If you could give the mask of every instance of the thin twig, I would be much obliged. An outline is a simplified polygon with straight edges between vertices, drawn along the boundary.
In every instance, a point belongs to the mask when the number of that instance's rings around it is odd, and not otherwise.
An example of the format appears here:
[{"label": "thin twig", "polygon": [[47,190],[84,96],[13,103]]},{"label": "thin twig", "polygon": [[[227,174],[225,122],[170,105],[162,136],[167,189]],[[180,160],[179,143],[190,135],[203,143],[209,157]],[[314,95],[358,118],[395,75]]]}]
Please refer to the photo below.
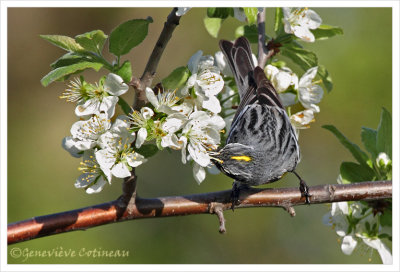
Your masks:
[{"label": "thin twig", "polygon": [[225,219],[223,213],[223,205],[220,203],[214,203],[213,201],[210,205],[209,211],[210,213],[214,213],[217,215],[219,222],[220,226],[219,228],[219,232],[222,234],[226,232],[225,221]]},{"label": "thin twig", "polygon": [[[136,202],[132,207],[131,213],[121,208],[118,200],[70,211],[31,218],[23,221],[8,224],[8,244],[16,243],[45,236],[76,230],[80,230],[111,223],[134,219],[210,213],[210,203],[216,203],[224,210],[231,209],[230,190],[216,192],[184,196],[162,197],[151,199],[136,198]],[[316,204],[345,201],[372,200],[392,198],[392,181],[376,181],[350,184],[331,184],[309,187],[311,196],[310,200],[311,204]],[[305,199],[301,195],[299,189],[295,188],[263,189],[252,189],[241,190],[240,203],[234,209],[253,207],[282,207],[286,208],[305,204]]]},{"label": "thin twig", "polygon": [[257,15],[257,19],[258,37],[258,65],[262,68],[264,67],[268,58],[267,55],[268,55],[268,51],[265,44],[266,40],[265,29],[265,9],[264,7],[261,13],[260,11]]},{"label": "thin twig", "polygon": [[155,77],[157,67],[163,53],[171,37],[173,32],[178,25],[181,17],[176,15],[177,8],[174,8],[168,16],[163,29],[156,43],[151,55],[149,59],[142,75],[140,79],[135,78],[131,81],[131,85],[135,87],[137,101],[134,107],[141,108],[147,101],[145,94],[146,87],[150,87],[154,77]]}]

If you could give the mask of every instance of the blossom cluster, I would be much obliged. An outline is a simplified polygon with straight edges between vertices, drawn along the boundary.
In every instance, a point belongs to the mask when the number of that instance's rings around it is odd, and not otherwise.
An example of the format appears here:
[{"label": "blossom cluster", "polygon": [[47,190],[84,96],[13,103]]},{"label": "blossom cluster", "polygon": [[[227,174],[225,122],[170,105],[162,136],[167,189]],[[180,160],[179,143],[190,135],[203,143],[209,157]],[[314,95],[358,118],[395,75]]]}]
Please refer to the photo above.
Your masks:
[{"label": "blossom cluster", "polygon": [[128,85],[123,82],[122,78],[115,74],[110,74],[94,85],[86,82],[82,79],[77,79],[71,83],[61,97],[68,101],[77,103],[75,114],[82,119],[72,125],[71,130],[71,135],[64,138],[61,145],[74,157],[84,157],[79,168],[83,173],[77,179],[75,183],[75,188],[85,188],[88,194],[100,192],[107,182],[111,184],[112,177],[121,178],[130,176],[130,171],[132,167],[136,167],[147,161],[142,155],[134,151],[131,145],[135,138],[135,133],[130,131],[129,119],[125,116],[118,116],[113,123],[111,120],[115,113],[115,107],[121,95],[128,91]]},{"label": "blossom cluster", "polygon": [[313,81],[317,74],[318,67],[313,67],[307,70],[299,80],[297,75],[287,67],[283,67],[280,69],[274,65],[268,64],[265,69],[267,76],[271,81],[279,95],[284,106],[288,107],[300,102],[304,109],[304,110],[294,113],[290,115],[290,120],[293,126],[296,130],[298,135],[300,129],[305,129],[310,127],[310,123],[314,121],[314,114],[320,112],[320,108],[317,104],[321,102],[324,92],[322,88],[319,84],[322,81]]},{"label": "blossom cluster", "polygon": [[[390,238],[392,235],[392,228],[384,225],[383,218],[384,213],[391,212],[386,209],[388,205],[384,200],[376,202],[340,202],[332,204],[331,211],[324,215],[323,220],[324,224],[332,227],[340,238],[342,252],[347,255],[351,255],[356,248],[361,242],[365,245],[376,250],[379,254],[383,264],[393,264],[391,251],[383,241],[384,238]],[[391,160],[386,153],[382,152],[378,155],[375,163],[381,173],[391,172]],[[339,174],[338,183],[342,184],[342,178]]]},{"label": "blossom cluster", "polygon": [[222,131],[225,127],[225,121],[219,114],[221,110],[221,106],[217,96],[224,88],[224,81],[212,56],[203,56],[200,50],[190,58],[187,66],[191,74],[184,86],[178,90],[167,90],[146,88],[145,92],[148,103],[139,110],[133,110],[128,114],[113,118],[119,97],[127,91],[128,87],[118,75],[111,73],[94,85],[80,79],[73,80],[61,97],[68,101],[77,103],[75,114],[82,119],[72,125],[71,136],[63,138],[62,146],[74,157],[83,157],[80,169],[83,173],[75,182],[75,188],[85,188],[87,193],[99,193],[107,182],[111,184],[112,178],[124,178],[130,176],[130,171],[147,161],[144,155],[140,154],[140,148],[148,142],[154,143],[160,151],[165,148],[182,151],[182,163],[192,162],[195,180],[200,183],[205,179],[205,167],[209,167],[211,163],[209,152],[217,149],[220,144]]}]

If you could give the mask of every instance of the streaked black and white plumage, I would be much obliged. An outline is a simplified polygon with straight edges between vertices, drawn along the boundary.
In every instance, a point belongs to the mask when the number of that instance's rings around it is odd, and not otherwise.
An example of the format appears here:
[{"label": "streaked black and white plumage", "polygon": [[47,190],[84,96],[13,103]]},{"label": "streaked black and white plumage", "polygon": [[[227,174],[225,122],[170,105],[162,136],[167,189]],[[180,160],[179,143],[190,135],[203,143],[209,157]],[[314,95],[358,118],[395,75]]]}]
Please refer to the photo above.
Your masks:
[{"label": "streaked black and white plumage", "polygon": [[[265,184],[278,180],[287,172],[293,172],[300,160],[300,151],[296,135],[285,110],[276,91],[271,83],[266,77],[262,68],[254,67],[250,45],[246,37],[240,37],[234,43],[224,40],[220,40],[220,47],[227,59],[236,81],[240,98],[240,103],[235,114],[225,146],[215,153],[213,162],[222,172],[236,181],[234,188],[243,185],[251,186]],[[302,194],[308,197],[308,189],[304,182],[299,177],[300,181]]]}]

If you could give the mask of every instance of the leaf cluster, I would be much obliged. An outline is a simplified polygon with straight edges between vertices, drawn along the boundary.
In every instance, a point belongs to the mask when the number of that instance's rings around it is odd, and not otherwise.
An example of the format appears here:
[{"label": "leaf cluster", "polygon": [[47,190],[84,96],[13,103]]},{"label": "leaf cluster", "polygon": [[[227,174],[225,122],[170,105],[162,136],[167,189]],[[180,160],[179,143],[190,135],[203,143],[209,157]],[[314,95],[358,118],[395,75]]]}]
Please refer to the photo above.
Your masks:
[{"label": "leaf cluster", "polygon": [[[117,74],[123,78],[124,82],[129,83],[132,77],[132,69],[131,64],[128,60],[120,64],[120,56],[130,53],[130,50],[139,45],[144,40],[148,33],[148,26],[152,21],[151,17],[146,19],[135,19],[127,21],[119,25],[111,32],[109,36],[105,34],[102,30],[95,30],[75,36],[74,38],[61,35],[40,35],[43,39],[68,52],[62,56],[50,65],[52,70],[42,78],[41,82],[44,87],[55,81],[63,81],[71,75],[80,73],[85,70],[90,68],[99,71],[102,67],[113,73]],[[104,58],[102,53],[107,39],[109,42],[108,50],[117,58],[111,63]]]}]

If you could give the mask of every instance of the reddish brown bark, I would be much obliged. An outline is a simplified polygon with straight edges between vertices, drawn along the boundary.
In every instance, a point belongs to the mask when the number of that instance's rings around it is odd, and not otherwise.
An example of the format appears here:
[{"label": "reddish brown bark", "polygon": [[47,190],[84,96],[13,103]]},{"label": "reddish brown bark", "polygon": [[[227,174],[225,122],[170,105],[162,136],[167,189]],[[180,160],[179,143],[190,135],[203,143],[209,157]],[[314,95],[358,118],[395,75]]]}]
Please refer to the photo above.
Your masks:
[{"label": "reddish brown bark", "polygon": [[[231,190],[184,196],[161,197],[150,199],[136,198],[136,203],[129,210],[125,207],[121,207],[121,201],[117,200],[89,207],[59,213],[36,217],[22,221],[9,224],[8,229],[8,244],[11,244],[44,236],[76,230],[80,230],[110,223],[133,219],[185,215],[217,212],[221,221],[222,210],[231,209],[230,196]],[[310,200],[311,204],[315,204],[344,201],[373,200],[392,197],[392,181],[376,181],[342,185],[337,184],[331,185],[322,185],[310,187],[311,196]],[[282,207],[289,211],[294,210],[290,207],[304,204],[304,197],[301,196],[298,188],[281,188],[279,189],[251,189],[241,191],[240,198],[241,202],[235,209],[247,207]],[[215,210],[216,205],[220,208]]]}]

